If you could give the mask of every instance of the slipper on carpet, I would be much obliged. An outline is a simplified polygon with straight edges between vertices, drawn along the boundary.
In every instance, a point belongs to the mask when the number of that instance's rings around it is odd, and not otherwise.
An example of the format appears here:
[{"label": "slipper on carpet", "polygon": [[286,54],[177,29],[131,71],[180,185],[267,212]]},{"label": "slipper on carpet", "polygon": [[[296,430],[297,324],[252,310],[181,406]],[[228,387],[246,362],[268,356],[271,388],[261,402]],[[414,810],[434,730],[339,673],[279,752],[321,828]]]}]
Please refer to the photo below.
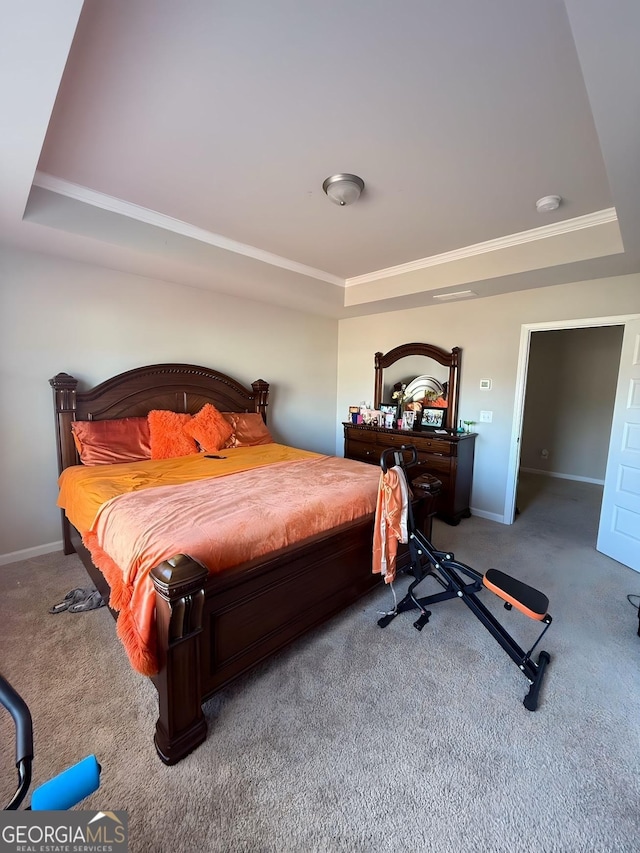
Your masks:
[{"label": "slipper on carpet", "polygon": [[66,611],[72,606],[79,602],[84,600],[92,594],[95,590],[95,588],[74,588],[67,593],[63,600],[49,608],[49,613],[55,614]]},{"label": "slipper on carpet", "polygon": [[68,609],[70,613],[75,613],[98,609],[106,605],[100,593],[96,590],[92,590],[90,595],[82,600],[71,605]]}]

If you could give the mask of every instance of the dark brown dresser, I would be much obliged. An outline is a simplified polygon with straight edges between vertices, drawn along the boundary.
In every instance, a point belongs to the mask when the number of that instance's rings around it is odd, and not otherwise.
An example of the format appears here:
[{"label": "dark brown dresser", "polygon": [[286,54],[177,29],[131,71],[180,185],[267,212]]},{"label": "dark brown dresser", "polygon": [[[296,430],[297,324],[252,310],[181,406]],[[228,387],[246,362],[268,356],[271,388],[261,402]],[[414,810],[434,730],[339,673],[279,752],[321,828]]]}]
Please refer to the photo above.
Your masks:
[{"label": "dark brown dresser", "polygon": [[436,434],[432,431],[406,431],[359,424],[344,423],[345,457],[379,465],[381,451],[386,448],[412,444],[416,447],[419,459],[418,472],[435,475],[442,483],[442,489],[437,498],[437,517],[452,525],[457,525],[461,519],[470,516],[470,501],[476,433],[462,434],[450,432],[446,434]]}]

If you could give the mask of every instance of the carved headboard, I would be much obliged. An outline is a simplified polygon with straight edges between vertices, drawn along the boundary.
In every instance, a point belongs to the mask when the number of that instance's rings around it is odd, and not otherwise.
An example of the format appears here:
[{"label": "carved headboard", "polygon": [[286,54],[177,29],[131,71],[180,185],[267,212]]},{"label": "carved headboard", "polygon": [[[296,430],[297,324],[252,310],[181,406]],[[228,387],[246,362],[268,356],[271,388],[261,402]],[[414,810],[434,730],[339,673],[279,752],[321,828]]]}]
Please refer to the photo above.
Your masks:
[{"label": "carved headboard", "polygon": [[221,411],[261,413],[266,423],[269,390],[269,383],[258,379],[248,388],[229,376],[212,369],[195,365],[167,363],[137,368],[117,375],[86,391],[77,391],[78,380],[66,373],[59,373],[50,380],[54,395],[54,399],[59,472],[79,461],[70,425],[74,420],[100,420],[127,417],[145,417],[152,408],[194,414],[209,402]]}]

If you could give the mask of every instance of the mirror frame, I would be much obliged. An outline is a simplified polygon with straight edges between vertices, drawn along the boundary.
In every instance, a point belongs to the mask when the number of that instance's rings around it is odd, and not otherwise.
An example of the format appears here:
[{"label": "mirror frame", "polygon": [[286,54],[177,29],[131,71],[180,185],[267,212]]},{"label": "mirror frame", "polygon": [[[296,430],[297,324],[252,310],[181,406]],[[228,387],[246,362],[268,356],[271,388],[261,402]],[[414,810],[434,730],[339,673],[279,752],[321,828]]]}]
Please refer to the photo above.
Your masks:
[{"label": "mirror frame", "polygon": [[402,358],[410,356],[424,356],[432,359],[440,364],[449,368],[449,374],[447,394],[448,403],[445,424],[446,429],[455,431],[457,423],[459,395],[459,376],[461,361],[461,348],[455,346],[450,352],[433,345],[422,343],[409,343],[398,346],[384,354],[380,352],[375,353],[375,370],[374,409],[379,409],[382,404],[384,370]]}]

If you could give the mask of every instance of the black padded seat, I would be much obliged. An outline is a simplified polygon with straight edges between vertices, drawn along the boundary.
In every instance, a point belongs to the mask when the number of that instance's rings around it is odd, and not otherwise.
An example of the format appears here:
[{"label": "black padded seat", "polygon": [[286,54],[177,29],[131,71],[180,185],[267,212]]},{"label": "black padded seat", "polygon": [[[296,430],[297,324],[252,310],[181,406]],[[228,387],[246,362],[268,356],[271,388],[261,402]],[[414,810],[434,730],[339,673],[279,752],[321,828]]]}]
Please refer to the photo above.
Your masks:
[{"label": "black padded seat", "polygon": [[514,578],[496,569],[488,569],[483,578],[483,584],[501,598],[521,611],[532,619],[543,620],[547,614],[549,599],[541,592]]}]

